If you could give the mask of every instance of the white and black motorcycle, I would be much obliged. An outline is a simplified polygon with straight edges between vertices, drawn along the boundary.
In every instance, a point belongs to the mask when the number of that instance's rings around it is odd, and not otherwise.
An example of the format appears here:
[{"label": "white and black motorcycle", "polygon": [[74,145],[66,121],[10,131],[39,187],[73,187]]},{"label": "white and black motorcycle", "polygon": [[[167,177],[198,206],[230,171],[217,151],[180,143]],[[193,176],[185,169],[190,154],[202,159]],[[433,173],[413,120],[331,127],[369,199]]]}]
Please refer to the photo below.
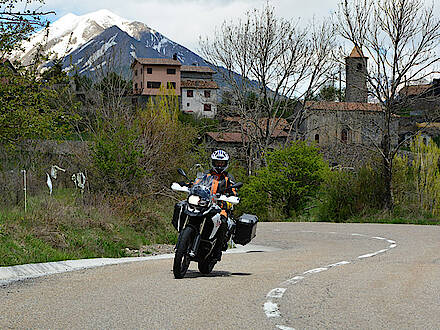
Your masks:
[{"label": "white and black motorcycle", "polygon": [[[211,190],[213,182],[213,177],[209,175],[201,175],[190,185],[173,183],[171,189],[175,191],[188,193],[188,198],[176,204],[172,221],[175,228],[179,231],[179,235],[175,250],[175,255],[173,265],[173,271],[175,278],[183,278],[188,270],[191,261],[197,261],[199,271],[203,274],[209,274],[217,262],[217,260],[214,256],[214,248],[219,238],[217,234],[221,223],[220,215],[221,209],[217,204],[221,201],[230,203],[234,205],[239,204],[239,198],[235,196],[227,196],[235,188],[240,188],[243,184],[237,183],[221,191],[217,194],[212,194]],[[257,219],[255,216],[250,216],[255,218],[248,221],[242,217],[236,222],[232,219],[228,217],[227,240],[232,237],[237,244],[247,244],[255,235]],[[183,170],[179,169],[180,174],[190,181]],[[237,226],[241,228],[237,232]]]}]

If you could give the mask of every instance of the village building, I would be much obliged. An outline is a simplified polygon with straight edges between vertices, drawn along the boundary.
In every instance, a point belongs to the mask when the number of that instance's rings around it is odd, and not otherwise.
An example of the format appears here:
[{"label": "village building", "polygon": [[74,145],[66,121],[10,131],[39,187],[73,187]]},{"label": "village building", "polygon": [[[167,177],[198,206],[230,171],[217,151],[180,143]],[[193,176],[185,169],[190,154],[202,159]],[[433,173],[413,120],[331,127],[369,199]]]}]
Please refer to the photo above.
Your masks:
[{"label": "village building", "polygon": [[272,142],[268,149],[273,149],[285,145],[289,137],[289,130],[290,126],[286,119],[282,118],[262,118],[254,122],[245,119],[240,117],[227,117],[222,119],[225,124],[226,122],[227,129],[219,132],[207,132],[205,135],[205,140],[207,148],[211,150],[221,149],[225,150],[232,155],[235,159],[244,161],[246,156],[249,152],[248,146],[252,139],[261,138],[261,133],[265,128],[267,124],[271,125],[271,140]]},{"label": "village building", "polygon": [[217,111],[218,85],[213,80],[213,75],[216,72],[207,66],[192,66],[182,65],[175,55],[173,59],[165,58],[136,58],[131,65],[133,86],[132,103],[134,106],[147,104],[150,99],[163,94],[165,90],[174,90],[175,94],[179,99],[180,110],[198,117],[215,118]]},{"label": "village building", "polygon": [[[380,104],[352,102],[307,102],[305,108],[305,113],[306,119],[302,128],[304,132],[305,139],[314,143],[318,146],[324,157],[332,166],[339,165],[347,167],[356,167],[364,163],[370,158],[371,152],[380,148],[382,141],[382,135],[385,128],[385,114]],[[398,128],[399,123],[397,117],[393,117],[391,124],[391,130],[393,133],[391,137],[392,144],[396,145],[398,141]]]},{"label": "village building", "polygon": [[131,66],[132,72],[133,90],[132,105],[146,104],[151,97],[155,97],[162,94],[164,89],[166,90],[173,89],[178,97],[182,94],[180,93],[181,81],[181,74],[180,72],[181,64],[175,56],[173,59],[169,58],[138,58],[134,60]]},{"label": "village building", "polygon": [[440,79],[435,79],[429,84],[409,85],[402,88],[399,92],[400,101],[403,105],[404,111],[404,116],[400,119],[399,134],[399,141],[408,139],[415,134],[419,133],[425,143],[433,139],[438,142],[440,142]]},{"label": "village building", "polygon": [[[371,153],[381,148],[386,123],[384,110],[380,104],[368,103],[367,78],[367,58],[361,55],[360,51],[355,47],[351,53],[346,59],[346,102],[306,102],[304,112],[305,119],[301,129],[305,139],[317,145],[325,158],[333,166],[338,165],[355,168],[365,163],[371,157]],[[398,145],[399,116],[393,116],[390,129],[391,133],[390,137],[392,145]]]},{"label": "village building", "polygon": [[181,66],[181,110],[185,113],[193,114],[198,117],[213,118],[216,116],[217,112],[218,85],[213,80],[213,74],[216,72],[207,66]]}]

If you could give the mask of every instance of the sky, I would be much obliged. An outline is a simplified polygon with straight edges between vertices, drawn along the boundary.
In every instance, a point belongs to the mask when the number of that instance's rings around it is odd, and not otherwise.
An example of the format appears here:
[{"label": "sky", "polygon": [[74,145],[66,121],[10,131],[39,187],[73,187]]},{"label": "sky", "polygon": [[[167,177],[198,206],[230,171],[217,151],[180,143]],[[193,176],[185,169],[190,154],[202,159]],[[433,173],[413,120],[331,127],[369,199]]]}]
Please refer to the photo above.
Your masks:
[{"label": "sky", "polygon": [[[50,22],[56,20],[68,13],[81,15],[102,9],[107,9],[124,18],[142,22],[166,36],[170,39],[194,51],[198,49],[200,37],[211,37],[224,21],[234,20],[244,17],[246,12],[254,8],[262,9],[267,0],[96,0],[92,1],[88,0],[45,0],[45,4],[42,9],[55,11],[56,15],[49,18]],[[340,0],[273,0],[269,2],[275,9],[277,16],[290,20],[299,18],[305,22],[309,21],[314,17],[318,19],[328,16],[335,11]]]}]

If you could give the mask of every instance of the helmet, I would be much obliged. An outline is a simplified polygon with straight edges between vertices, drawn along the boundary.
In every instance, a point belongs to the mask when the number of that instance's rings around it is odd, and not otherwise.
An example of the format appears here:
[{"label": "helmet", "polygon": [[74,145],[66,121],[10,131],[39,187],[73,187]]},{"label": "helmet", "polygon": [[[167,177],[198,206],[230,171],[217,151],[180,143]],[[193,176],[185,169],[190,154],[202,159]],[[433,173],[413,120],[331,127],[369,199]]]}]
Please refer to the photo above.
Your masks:
[{"label": "helmet", "polygon": [[223,150],[215,150],[211,155],[211,161],[213,169],[218,173],[221,173],[225,171],[228,167],[229,159],[229,155]]}]

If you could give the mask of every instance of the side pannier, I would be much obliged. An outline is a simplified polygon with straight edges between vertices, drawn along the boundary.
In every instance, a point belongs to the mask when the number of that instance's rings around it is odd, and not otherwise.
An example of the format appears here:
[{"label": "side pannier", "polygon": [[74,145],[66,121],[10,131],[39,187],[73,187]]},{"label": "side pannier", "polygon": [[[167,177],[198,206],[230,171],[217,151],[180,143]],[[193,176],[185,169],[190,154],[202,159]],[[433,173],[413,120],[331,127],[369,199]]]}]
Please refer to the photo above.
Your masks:
[{"label": "side pannier", "polygon": [[173,216],[172,221],[172,223],[175,229],[179,232],[182,230],[186,220],[187,216],[184,212],[185,202],[186,201],[182,201],[175,204]]},{"label": "side pannier", "polygon": [[243,214],[236,222],[236,227],[235,232],[233,238],[234,243],[242,245],[248,244],[256,235],[256,233],[258,218],[256,215],[247,214]]}]

